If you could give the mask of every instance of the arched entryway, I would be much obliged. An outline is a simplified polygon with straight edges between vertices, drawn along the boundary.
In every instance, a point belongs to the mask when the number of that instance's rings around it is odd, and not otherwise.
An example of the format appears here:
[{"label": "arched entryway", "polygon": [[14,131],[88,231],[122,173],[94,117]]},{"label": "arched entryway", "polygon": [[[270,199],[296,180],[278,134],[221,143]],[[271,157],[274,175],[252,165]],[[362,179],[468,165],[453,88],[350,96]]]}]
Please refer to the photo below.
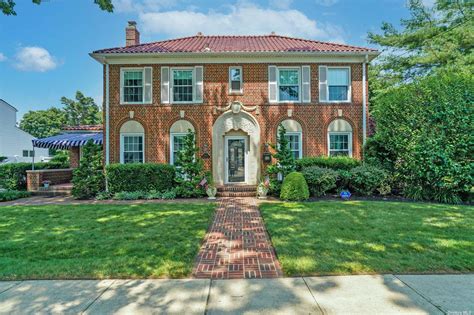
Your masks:
[{"label": "arched entryway", "polygon": [[236,113],[231,110],[222,114],[215,122],[213,126],[212,151],[212,163],[213,177],[216,185],[233,184],[239,184],[256,185],[258,181],[260,172],[260,127],[254,117],[248,113],[241,111]]}]

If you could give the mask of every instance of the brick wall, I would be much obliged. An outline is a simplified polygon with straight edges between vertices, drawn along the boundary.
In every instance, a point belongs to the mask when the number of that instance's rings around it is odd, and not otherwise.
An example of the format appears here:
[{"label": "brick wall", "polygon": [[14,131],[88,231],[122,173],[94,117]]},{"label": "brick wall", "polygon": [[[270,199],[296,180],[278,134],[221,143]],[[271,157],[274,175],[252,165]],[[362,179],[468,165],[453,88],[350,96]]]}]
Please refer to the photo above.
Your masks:
[{"label": "brick wall", "polygon": [[[120,105],[120,68],[134,65],[110,65],[110,163],[117,163],[120,159],[120,140],[119,131],[122,124],[130,119],[129,112],[134,111],[134,120],[141,122],[145,129],[145,161],[150,162],[169,163],[170,146],[169,128],[176,121],[180,119],[180,111],[185,110],[185,119],[191,122],[196,129],[198,146],[202,149],[205,143],[212,152],[212,125],[221,113],[214,114],[214,105],[223,106],[232,101],[239,101],[248,106],[256,105],[260,106],[260,114],[251,113],[261,126],[261,153],[266,142],[275,143],[278,123],[288,118],[288,109],[292,109],[292,118],[301,123],[303,130],[303,156],[327,155],[327,128],[331,121],[337,118],[343,118],[351,124],[353,129],[353,156],[361,159],[362,129],[362,64],[323,64],[325,65],[351,66],[352,94],[352,103],[330,104],[319,104],[318,71],[319,64],[311,64],[311,92],[312,104],[268,104],[268,64],[204,64],[204,104],[178,105],[160,104],[160,73],[161,65],[139,65],[153,67],[153,105]],[[243,95],[228,95],[228,68],[233,65],[243,66]],[[205,160],[206,167],[210,168],[212,160]],[[338,110],[342,110],[342,117],[338,117]],[[281,67],[286,64],[274,64]]]},{"label": "brick wall", "polygon": [[47,180],[51,182],[50,185],[55,185],[59,184],[70,183],[72,179],[72,175],[73,169],[46,169],[42,170],[27,170],[27,191],[38,191],[39,187],[43,187],[43,181]]},{"label": "brick wall", "polygon": [[79,167],[80,157],[80,147],[73,147],[69,149],[69,153],[70,167],[73,168],[77,168]]}]

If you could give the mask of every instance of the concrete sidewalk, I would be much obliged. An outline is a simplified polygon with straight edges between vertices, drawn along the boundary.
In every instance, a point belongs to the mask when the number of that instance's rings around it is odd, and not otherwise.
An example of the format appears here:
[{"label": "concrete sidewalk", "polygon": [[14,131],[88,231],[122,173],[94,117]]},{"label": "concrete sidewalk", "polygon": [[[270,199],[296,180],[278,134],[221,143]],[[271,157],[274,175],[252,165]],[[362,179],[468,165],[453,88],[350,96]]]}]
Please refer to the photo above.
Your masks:
[{"label": "concrete sidewalk", "polygon": [[165,313],[188,314],[339,314],[439,314],[468,315],[474,312],[474,274],[467,275],[389,275],[337,276],[239,280],[214,280],[194,279],[172,280],[79,280],[10,281],[0,282],[0,314],[63,313],[74,314],[83,312],[89,314],[134,314]]}]

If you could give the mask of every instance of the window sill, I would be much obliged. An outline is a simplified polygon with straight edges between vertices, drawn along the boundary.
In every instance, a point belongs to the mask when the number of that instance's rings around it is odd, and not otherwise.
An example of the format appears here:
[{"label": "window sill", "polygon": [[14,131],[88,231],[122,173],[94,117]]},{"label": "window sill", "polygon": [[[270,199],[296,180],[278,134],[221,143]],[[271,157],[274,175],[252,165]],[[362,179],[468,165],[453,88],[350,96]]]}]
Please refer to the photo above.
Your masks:
[{"label": "window sill", "polygon": [[152,103],[125,103],[121,102],[123,103],[119,103],[119,105],[127,106],[128,105],[152,105]]},{"label": "window sill", "polygon": [[244,95],[243,91],[229,91],[228,95],[231,96],[242,96]]}]

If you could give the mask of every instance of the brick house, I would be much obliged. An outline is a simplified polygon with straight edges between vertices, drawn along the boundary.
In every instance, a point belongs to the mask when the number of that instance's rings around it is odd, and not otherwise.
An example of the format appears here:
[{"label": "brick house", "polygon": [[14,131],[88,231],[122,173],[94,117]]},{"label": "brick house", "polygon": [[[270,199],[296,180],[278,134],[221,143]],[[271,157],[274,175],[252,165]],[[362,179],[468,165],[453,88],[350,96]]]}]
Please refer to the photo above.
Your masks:
[{"label": "brick house", "polygon": [[269,143],[276,143],[278,126],[284,124],[294,157],[326,155],[348,155],[360,159],[367,132],[367,63],[379,54],[373,49],[275,35],[255,36],[206,36],[200,33],[195,36],[141,44],[135,22],[129,22],[126,31],[126,47],[96,50],[90,55],[103,65],[104,85],[104,151],[106,164],[135,162],[174,163],[184,135],[189,128],[196,132],[196,141],[207,168],[211,170],[216,184],[256,184],[268,162],[263,158],[269,150]]}]

